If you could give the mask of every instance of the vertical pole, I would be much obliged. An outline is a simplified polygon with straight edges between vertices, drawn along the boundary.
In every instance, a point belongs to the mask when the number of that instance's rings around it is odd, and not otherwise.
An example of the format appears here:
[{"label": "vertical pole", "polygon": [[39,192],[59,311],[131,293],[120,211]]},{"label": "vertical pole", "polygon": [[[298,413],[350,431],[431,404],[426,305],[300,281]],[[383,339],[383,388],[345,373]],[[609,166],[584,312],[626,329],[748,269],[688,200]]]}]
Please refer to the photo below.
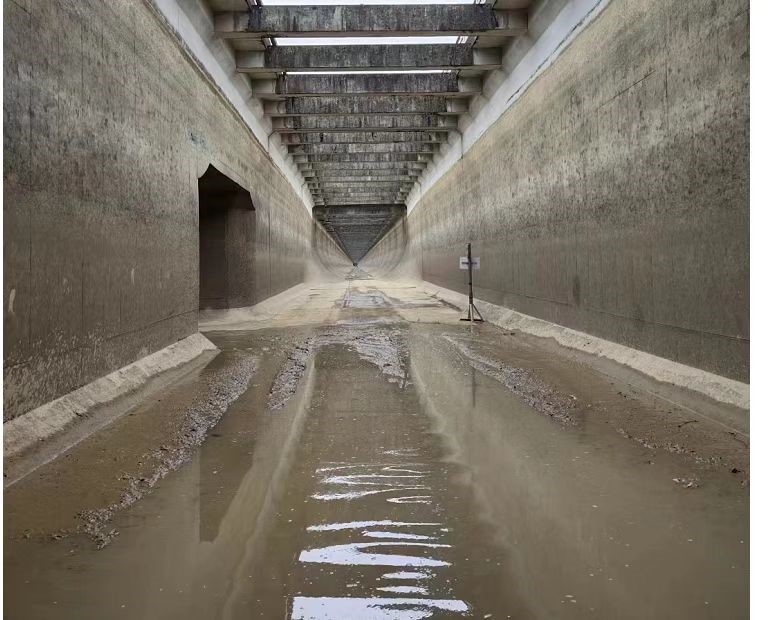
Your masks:
[{"label": "vertical pole", "polygon": [[468,310],[470,322],[474,322],[474,315],[473,310],[474,306],[473,299],[472,265],[471,243],[467,243],[467,251],[469,278],[469,306]]}]

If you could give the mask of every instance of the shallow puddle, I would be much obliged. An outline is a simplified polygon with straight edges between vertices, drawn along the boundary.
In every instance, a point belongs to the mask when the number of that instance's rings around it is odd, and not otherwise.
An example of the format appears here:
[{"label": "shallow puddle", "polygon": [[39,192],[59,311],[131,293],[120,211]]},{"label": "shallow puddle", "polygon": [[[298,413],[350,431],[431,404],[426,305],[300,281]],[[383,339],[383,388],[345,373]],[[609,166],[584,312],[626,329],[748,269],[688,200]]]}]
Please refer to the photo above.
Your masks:
[{"label": "shallow puddle", "polygon": [[[229,409],[191,461],[158,483],[152,493],[113,520],[119,535],[100,552],[85,537],[71,536],[56,541],[14,540],[6,541],[6,618],[290,618],[296,620],[462,618],[747,618],[748,492],[717,471],[697,470],[698,488],[685,488],[672,480],[686,470],[678,455],[649,450],[567,403],[570,394],[549,393],[539,378],[523,373],[496,373],[486,357],[479,362],[455,344],[482,337],[492,344],[497,334],[472,328],[358,321],[353,314],[331,328],[317,329],[299,366],[293,369],[290,356],[274,376],[292,369],[293,390],[280,396],[281,407],[271,409],[261,393],[249,388]],[[211,335],[222,348],[251,348],[253,331]],[[567,408],[567,422],[537,404],[535,392],[551,406]],[[350,299],[363,310],[378,304]]]}]

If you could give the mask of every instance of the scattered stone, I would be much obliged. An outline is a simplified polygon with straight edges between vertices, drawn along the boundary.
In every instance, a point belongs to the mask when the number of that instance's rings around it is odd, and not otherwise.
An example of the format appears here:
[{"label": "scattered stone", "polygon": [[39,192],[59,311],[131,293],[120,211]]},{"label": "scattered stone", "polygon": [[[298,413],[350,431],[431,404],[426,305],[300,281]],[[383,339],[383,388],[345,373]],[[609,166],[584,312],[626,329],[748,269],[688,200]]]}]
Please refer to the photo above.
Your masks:
[{"label": "scattered stone", "polygon": [[700,485],[698,479],[694,477],[687,478],[683,477],[679,478],[673,478],[673,481],[681,485],[685,488],[691,489],[692,488],[699,488]]}]

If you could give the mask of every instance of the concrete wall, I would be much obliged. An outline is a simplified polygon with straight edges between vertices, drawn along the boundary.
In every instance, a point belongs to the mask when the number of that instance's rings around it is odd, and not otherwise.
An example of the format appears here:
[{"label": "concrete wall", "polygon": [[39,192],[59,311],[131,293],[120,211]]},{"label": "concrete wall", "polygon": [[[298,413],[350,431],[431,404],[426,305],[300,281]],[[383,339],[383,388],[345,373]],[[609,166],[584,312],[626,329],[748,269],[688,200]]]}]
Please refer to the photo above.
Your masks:
[{"label": "concrete wall", "polygon": [[420,247],[412,245],[409,230],[411,218],[403,217],[393,226],[359,263],[360,267],[375,277],[388,278],[421,279],[422,275],[421,254]]},{"label": "concrete wall", "polygon": [[248,190],[256,210],[239,216],[259,220],[252,228],[267,245],[258,271],[268,275],[242,299],[250,304],[303,281],[316,231],[306,207],[235,112],[188,57],[145,2],[5,0],[4,18],[4,419],[10,419],[196,331],[198,306],[198,179],[211,164]]},{"label": "concrete wall", "polygon": [[306,281],[315,283],[326,282],[337,282],[344,279],[352,267],[352,263],[348,256],[341,251],[336,243],[328,234],[323,226],[316,222],[313,229],[312,250],[312,259],[308,264],[306,275]]},{"label": "concrete wall", "polygon": [[[508,110],[422,198],[408,216],[408,257],[421,265],[423,279],[454,290],[465,290],[465,275],[456,265],[469,240],[482,265],[476,276],[476,295],[484,300],[727,377],[748,382],[749,324],[748,303],[749,9],[747,0],[730,2],[647,0],[614,0]],[[385,238],[365,262],[392,252]]]}]

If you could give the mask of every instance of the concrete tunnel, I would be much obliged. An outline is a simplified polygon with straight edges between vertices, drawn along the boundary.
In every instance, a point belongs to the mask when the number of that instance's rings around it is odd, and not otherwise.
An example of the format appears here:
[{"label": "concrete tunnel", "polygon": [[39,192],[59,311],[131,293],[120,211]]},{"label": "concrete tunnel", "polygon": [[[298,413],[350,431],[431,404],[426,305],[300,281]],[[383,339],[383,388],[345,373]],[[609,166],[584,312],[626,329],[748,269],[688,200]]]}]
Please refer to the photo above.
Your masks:
[{"label": "concrete tunnel", "polygon": [[123,2],[8,0],[4,6],[4,403],[5,613],[8,618],[265,618],[373,620],[387,618],[747,618],[749,614],[749,355],[749,0],[449,0],[424,3],[279,0],[127,0]]}]

